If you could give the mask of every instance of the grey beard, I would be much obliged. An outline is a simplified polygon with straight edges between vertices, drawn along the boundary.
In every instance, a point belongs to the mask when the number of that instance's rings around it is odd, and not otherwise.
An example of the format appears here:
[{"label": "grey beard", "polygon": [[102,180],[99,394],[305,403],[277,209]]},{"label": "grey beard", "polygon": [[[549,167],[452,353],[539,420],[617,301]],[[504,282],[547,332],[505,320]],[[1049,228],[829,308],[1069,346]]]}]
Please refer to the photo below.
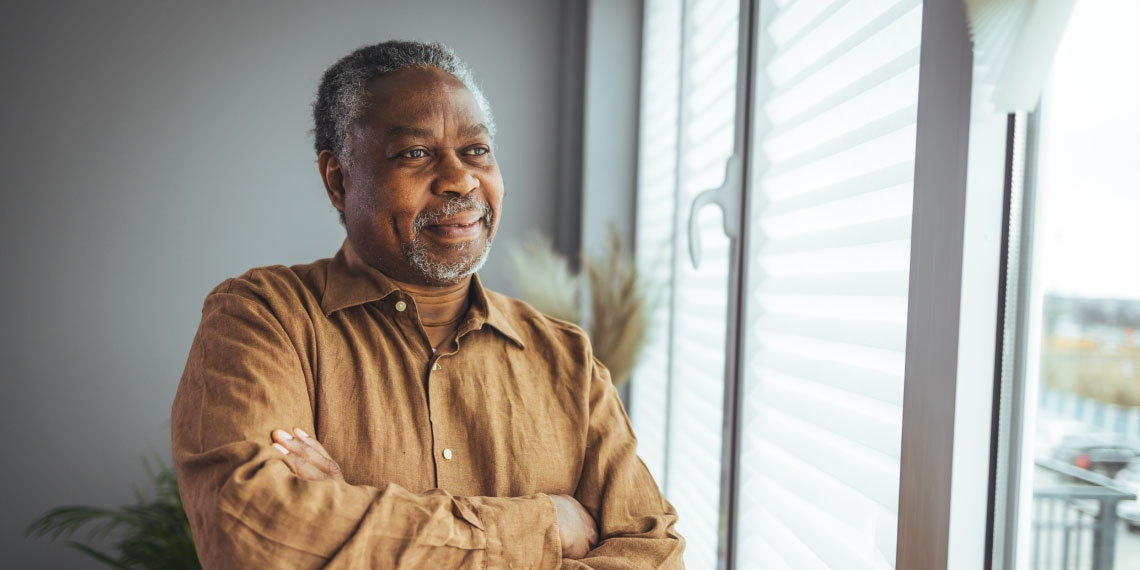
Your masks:
[{"label": "grey beard", "polygon": [[[444,263],[430,258],[418,240],[412,245],[405,249],[405,256],[409,263],[423,275],[432,281],[439,283],[455,283],[477,272],[484,264],[489,254],[491,246],[491,240],[487,241],[481,252],[475,257],[469,256],[452,263]],[[471,249],[470,243],[466,243],[457,247],[457,249],[464,250]]]},{"label": "grey beard", "polygon": [[429,212],[420,212],[413,224],[414,233],[412,242],[403,252],[406,260],[425,277],[437,283],[455,283],[477,272],[485,263],[491,248],[493,237],[489,235],[481,252],[470,251],[473,247],[471,241],[455,245],[453,250],[468,253],[453,263],[445,263],[431,258],[420,238],[423,228],[445,217],[474,209],[483,212],[482,221],[489,230],[493,225],[493,213],[488,204],[470,194],[449,201],[442,209]]}]

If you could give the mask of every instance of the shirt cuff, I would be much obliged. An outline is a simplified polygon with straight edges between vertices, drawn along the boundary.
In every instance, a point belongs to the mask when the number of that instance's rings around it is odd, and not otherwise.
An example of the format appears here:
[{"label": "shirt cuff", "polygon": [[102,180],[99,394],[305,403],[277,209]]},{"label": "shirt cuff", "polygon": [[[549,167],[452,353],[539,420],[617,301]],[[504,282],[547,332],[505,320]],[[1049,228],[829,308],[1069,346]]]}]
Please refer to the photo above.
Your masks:
[{"label": "shirt cuff", "polygon": [[515,498],[482,498],[474,506],[481,521],[485,524],[488,567],[521,570],[558,569],[561,565],[561,542],[557,525],[557,513],[553,502],[545,493]]}]

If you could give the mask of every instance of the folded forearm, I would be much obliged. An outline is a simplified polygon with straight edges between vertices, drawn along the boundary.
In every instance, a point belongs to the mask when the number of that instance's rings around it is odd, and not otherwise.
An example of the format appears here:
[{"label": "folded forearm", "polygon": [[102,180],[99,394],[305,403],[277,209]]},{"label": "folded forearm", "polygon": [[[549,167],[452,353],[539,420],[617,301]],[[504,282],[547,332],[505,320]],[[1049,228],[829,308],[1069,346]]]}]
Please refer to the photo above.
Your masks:
[{"label": "folded forearm", "polygon": [[[455,497],[438,490],[415,494],[395,484],[381,488],[299,479],[274,455],[275,450],[250,444],[237,444],[221,451],[178,458],[183,497],[203,564],[208,568],[289,567],[353,567],[422,568],[428,561],[441,567],[501,566],[557,568],[559,547],[553,506],[544,495],[518,498]],[[227,468],[223,456],[237,456],[252,455],[236,468]]]}]

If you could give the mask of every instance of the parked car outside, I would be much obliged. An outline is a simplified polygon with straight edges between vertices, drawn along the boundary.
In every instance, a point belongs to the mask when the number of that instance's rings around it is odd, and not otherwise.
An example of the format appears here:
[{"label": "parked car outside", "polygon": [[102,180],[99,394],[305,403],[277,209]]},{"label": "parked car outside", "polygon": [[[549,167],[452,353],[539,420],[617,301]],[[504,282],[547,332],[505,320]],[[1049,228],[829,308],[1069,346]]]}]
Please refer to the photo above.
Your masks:
[{"label": "parked car outside", "polygon": [[1111,433],[1091,433],[1089,434],[1076,434],[1065,436],[1052,453],[1052,457],[1080,468],[1099,473],[1112,479],[1134,459],[1140,457],[1140,440],[1134,437]]},{"label": "parked car outside", "polygon": [[1034,457],[1053,457],[1055,449],[1068,437],[1093,433],[1102,433],[1089,423],[1060,416],[1048,410],[1039,410],[1037,417],[1035,434],[1032,440],[1034,444]]}]

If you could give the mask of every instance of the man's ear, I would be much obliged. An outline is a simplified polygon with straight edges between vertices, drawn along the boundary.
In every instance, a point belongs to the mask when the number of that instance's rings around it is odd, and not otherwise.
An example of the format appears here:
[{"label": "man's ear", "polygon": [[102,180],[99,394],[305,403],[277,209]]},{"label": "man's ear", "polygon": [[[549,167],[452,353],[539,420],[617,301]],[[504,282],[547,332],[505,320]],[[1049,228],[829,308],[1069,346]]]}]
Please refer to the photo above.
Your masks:
[{"label": "man's ear", "polygon": [[318,156],[318,164],[321,177],[332,205],[343,215],[345,208],[344,172],[340,161],[328,150],[321,150]]}]

